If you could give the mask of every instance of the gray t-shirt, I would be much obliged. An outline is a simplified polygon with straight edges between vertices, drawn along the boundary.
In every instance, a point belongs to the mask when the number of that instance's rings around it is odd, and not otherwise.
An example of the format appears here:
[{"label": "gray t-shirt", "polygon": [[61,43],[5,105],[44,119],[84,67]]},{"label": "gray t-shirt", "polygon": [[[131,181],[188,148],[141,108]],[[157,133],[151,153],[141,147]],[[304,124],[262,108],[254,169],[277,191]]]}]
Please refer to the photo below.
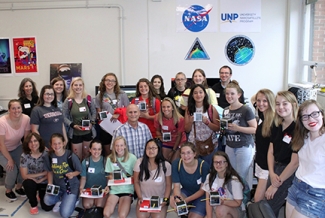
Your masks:
[{"label": "gray t-shirt", "polygon": [[37,106],[33,108],[31,115],[30,124],[34,124],[39,126],[38,130],[40,134],[40,135],[44,141],[46,147],[50,147],[49,143],[50,137],[51,137],[53,133],[58,133],[63,134],[63,121],[64,123],[63,115],[60,109],[52,105],[49,107],[41,106]]},{"label": "gray t-shirt", "polygon": [[[81,172],[82,171],[82,167],[80,162],[78,158],[75,154],[72,154],[72,161],[74,170],[71,169],[68,163],[68,156],[70,153],[70,151],[66,150],[64,154],[62,156],[58,156],[54,153],[52,153],[49,158],[49,156],[44,156],[44,160],[45,166],[44,164],[44,169],[49,172],[52,171],[53,173],[53,184],[61,187],[60,188],[64,193],[67,189],[64,175],[70,172],[77,171]],[[68,180],[70,185],[71,193],[74,194],[79,195],[79,181],[77,177],[73,177],[73,178]],[[50,158],[51,160],[51,166],[50,163]]]},{"label": "gray t-shirt", "polygon": [[[40,157],[36,158],[33,157],[29,154],[22,153],[21,155],[20,162],[20,167],[23,168],[27,168],[28,175],[29,174],[35,174],[42,173],[44,170],[44,156],[46,157],[48,156],[47,151],[44,151]],[[47,184],[47,180],[42,181],[44,182],[40,182],[43,184]],[[38,179],[40,179],[46,176],[42,176],[37,178]]]},{"label": "gray t-shirt", "polygon": [[[255,119],[255,116],[253,112],[250,107],[243,105],[243,106],[239,108],[236,110],[230,110],[228,106],[224,109],[223,116],[225,118],[232,118],[232,123],[236,124],[236,125],[244,127],[248,127],[249,126],[248,121]],[[254,143],[253,139],[252,134],[247,134],[240,132],[236,132],[228,130],[226,132],[227,145],[232,148],[238,148],[249,145]]]},{"label": "gray t-shirt", "polygon": [[112,114],[114,114],[114,110],[117,108],[126,107],[130,104],[129,100],[125,92],[124,91],[120,91],[120,92],[116,99],[116,97],[115,93],[110,94],[106,92],[104,93],[102,101],[102,105],[101,107],[100,100],[100,93],[98,93],[95,99],[95,106],[97,109],[101,109],[101,111],[107,111],[111,113]]}]

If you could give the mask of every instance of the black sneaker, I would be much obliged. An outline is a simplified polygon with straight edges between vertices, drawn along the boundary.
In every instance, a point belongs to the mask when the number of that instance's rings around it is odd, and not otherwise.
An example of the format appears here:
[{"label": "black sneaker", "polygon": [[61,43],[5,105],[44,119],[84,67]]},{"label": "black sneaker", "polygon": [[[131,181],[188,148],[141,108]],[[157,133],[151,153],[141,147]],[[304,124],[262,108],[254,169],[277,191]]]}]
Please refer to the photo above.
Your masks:
[{"label": "black sneaker", "polygon": [[11,201],[16,201],[17,199],[17,198],[14,192],[10,191],[12,192],[6,193],[5,192],[6,197]]},{"label": "black sneaker", "polygon": [[26,197],[26,196],[25,192],[23,188],[19,188],[21,189],[15,189],[15,192],[22,197]]}]

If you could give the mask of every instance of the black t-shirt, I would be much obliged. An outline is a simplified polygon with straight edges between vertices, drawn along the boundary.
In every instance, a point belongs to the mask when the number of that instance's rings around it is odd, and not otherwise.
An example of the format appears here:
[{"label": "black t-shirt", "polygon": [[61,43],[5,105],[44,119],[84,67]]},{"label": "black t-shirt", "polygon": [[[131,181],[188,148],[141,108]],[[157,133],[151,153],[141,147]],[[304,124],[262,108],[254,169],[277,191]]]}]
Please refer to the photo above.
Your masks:
[{"label": "black t-shirt", "polygon": [[[278,162],[285,165],[290,164],[292,152],[291,143],[294,133],[295,124],[294,120],[286,129],[282,131],[282,124],[277,127],[274,125],[272,128],[271,141],[273,144],[273,153],[275,162]],[[287,140],[290,139],[290,141]]]},{"label": "black t-shirt", "polygon": [[23,99],[23,97],[19,98],[20,103],[21,101],[22,107],[22,113],[27,115],[30,116],[32,110],[37,103],[37,102],[39,98],[38,96],[32,96],[32,100],[31,101],[28,99],[24,97]]},{"label": "black t-shirt", "polygon": [[[212,86],[212,88],[215,92],[217,97],[218,105],[219,106],[223,108],[225,108],[229,106],[229,104],[226,99],[224,91],[225,88],[222,87],[221,82],[219,82]],[[241,88],[242,93],[241,97],[239,99],[240,103],[245,104],[244,95],[244,93],[242,89]]]},{"label": "black t-shirt", "polygon": [[178,108],[179,111],[182,116],[186,115],[185,114],[185,110],[182,110],[180,107],[180,98],[185,90],[186,90],[186,87],[183,91],[179,91],[176,87],[172,87],[169,91],[167,95],[168,97],[172,99]]},{"label": "black t-shirt", "polygon": [[268,150],[269,146],[271,140],[270,137],[263,137],[262,134],[262,130],[264,123],[264,119],[263,114],[258,118],[262,121],[259,121],[260,124],[257,127],[255,135],[256,150],[256,154],[255,159],[256,163],[264,170],[268,170],[267,157]]}]

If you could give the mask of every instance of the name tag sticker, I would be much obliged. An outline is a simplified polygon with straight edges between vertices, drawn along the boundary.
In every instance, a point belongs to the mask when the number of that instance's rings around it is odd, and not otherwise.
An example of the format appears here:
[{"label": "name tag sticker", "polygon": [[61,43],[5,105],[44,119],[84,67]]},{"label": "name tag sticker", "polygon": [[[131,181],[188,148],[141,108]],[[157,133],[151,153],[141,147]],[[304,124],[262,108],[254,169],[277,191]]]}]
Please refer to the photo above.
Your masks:
[{"label": "name tag sticker", "polygon": [[58,163],[57,158],[52,158],[52,163],[58,164],[56,163]]},{"label": "name tag sticker", "polygon": [[24,108],[27,109],[27,108],[31,108],[31,107],[30,103],[26,103],[25,105],[24,103]]},{"label": "name tag sticker", "polygon": [[159,177],[155,179],[155,182],[162,182],[162,177]]},{"label": "name tag sticker", "polygon": [[216,93],[216,98],[220,98],[220,93]]},{"label": "name tag sticker", "polygon": [[86,107],[80,107],[79,110],[81,112],[85,112],[86,111]]},{"label": "name tag sticker", "polygon": [[164,130],[168,130],[168,126],[163,125],[162,128]]},{"label": "name tag sticker", "polygon": [[202,182],[200,177],[197,181],[197,183],[199,186]]},{"label": "name tag sticker", "polygon": [[89,167],[88,170],[89,173],[95,173],[95,168]]},{"label": "name tag sticker", "polygon": [[286,135],[282,138],[284,139],[282,140],[288,144],[291,142],[292,137],[288,135]]}]

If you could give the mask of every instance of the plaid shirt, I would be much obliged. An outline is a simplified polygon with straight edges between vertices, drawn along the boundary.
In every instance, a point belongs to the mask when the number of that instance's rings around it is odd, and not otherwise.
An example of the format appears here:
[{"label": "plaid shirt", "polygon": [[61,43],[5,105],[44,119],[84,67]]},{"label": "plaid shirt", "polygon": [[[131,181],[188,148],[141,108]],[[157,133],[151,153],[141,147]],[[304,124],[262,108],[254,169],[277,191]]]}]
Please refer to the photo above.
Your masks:
[{"label": "plaid shirt", "polygon": [[117,136],[123,136],[126,140],[129,152],[133,154],[138,158],[142,157],[144,153],[144,151],[145,145],[148,140],[152,139],[152,136],[150,131],[147,125],[143,123],[139,122],[137,128],[132,127],[127,121],[126,123],[117,128],[114,132],[112,141],[112,143]]}]

